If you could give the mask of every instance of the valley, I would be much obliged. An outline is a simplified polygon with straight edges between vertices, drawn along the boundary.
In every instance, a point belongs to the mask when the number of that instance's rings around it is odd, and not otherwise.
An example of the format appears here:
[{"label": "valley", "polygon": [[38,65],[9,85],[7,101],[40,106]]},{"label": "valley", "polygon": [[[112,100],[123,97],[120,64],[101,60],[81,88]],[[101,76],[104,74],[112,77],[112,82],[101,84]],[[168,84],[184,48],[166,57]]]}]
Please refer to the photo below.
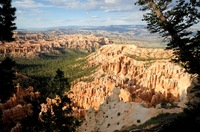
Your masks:
[{"label": "valley", "polygon": [[[136,128],[152,118],[156,117],[161,114],[174,114],[181,113],[186,106],[188,99],[187,94],[188,88],[192,86],[195,76],[189,74],[180,66],[169,61],[173,58],[172,50],[165,50],[158,37],[149,35],[143,27],[139,26],[129,26],[125,28],[120,27],[112,27],[104,29],[101,26],[101,30],[96,28],[86,27],[83,29],[53,29],[45,31],[18,31],[16,34],[16,42],[6,43],[0,45],[1,61],[6,56],[12,57],[17,63],[16,69],[17,69],[19,87],[23,89],[29,88],[29,90],[24,90],[27,95],[38,96],[37,92],[45,86],[47,81],[54,77],[56,69],[60,69],[65,72],[65,77],[69,78],[69,81],[71,85],[70,90],[65,93],[73,102],[73,115],[83,120],[82,125],[76,130],[79,132],[99,132],[109,131],[109,132],[130,130]],[[10,112],[17,109],[22,109],[19,104],[27,108],[29,112],[31,105],[24,105],[19,102],[17,98],[21,96],[19,93],[5,104],[0,104],[0,109],[3,110],[3,120],[7,121],[7,118],[14,118],[19,116],[8,117],[6,112]],[[8,108],[8,102],[10,102],[10,106]],[[20,110],[16,113],[20,115]],[[116,31],[113,29],[120,28]],[[25,115],[22,111],[21,115]]]}]

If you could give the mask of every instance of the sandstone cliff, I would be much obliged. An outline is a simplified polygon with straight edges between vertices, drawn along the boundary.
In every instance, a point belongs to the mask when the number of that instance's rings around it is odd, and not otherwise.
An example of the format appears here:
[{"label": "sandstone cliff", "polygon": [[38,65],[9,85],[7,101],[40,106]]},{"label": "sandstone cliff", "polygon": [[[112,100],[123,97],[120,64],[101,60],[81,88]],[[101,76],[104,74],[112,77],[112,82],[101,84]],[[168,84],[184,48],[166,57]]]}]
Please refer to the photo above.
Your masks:
[{"label": "sandstone cliff", "polygon": [[[191,75],[185,73],[183,68],[169,61],[173,52],[162,49],[144,48],[139,48],[133,45],[105,45],[96,52],[90,55],[88,59],[89,66],[100,65],[100,66],[93,75],[94,79],[92,82],[79,82],[72,87],[69,96],[73,101],[75,107],[79,108],[79,112],[82,111],[78,116],[85,117],[85,122],[80,129],[87,131],[108,131],[121,130],[125,126],[137,125],[158,114],[162,111],[169,112],[164,110],[162,105],[165,101],[167,103],[165,108],[171,108],[170,112],[180,112],[185,105],[183,104],[187,102],[187,89],[191,84]],[[113,92],[114,88],[118,88],[117,100],[111,99],[111,105],[107,99],[113,96],[117,96]],[[129,121],[122,121],[130,116],[131,117],[136,115],[137,119],[132,117]],[[117,113],[121,113],[118,119]],[[109,120],[107,119],[107,115],[109,115]],[[86,109],[86,113],[82,112]],[[140,116],[144,117],[139,118]]]}]

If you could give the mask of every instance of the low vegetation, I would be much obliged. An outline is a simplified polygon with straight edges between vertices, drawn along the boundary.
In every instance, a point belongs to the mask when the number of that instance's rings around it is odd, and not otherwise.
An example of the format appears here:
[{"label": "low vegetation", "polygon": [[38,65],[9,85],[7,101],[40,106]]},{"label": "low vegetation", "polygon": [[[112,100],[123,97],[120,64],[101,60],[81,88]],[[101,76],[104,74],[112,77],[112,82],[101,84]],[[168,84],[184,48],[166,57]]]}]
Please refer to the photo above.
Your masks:
[{"label": "low vegetation", "polygon": [[145,58],[132,54],[134,55],[128,54],[126,54],[126,56],[138,61],[150,61],[163,60],[167,58],[159,58],[145,57]]},{"label": "low vegetation", "polygon": [[[23,78],[21,82],[15,81],[19,76],[14,79],[10,74],[15,73],[16,69],[25,79],[29,78],[34,82],[33,83],[26,82],[27,85],[34,86],[31,84],[34,84],[39,87],[34,87],[34,91],[39,91],[41,96],[37,98],[31,98],[28,96],[23,97],[23,103],[18,105],[28,104],[32,104],[33,113],[25,118],[21,118],[20,120],[17,120],[17,122],[21,124],[20,130],[25,131],[68,131],[72,132],[76,130],[76,129],[81,123],[81,119],[76,118],[72,114],[72,101],[63,93],[70,90],[70,85],[68,76],[65,76],[64,71],[60,70],[60,67],[63,66],[64,68],[64,63],[73,67],[70,69],[74,74],[78,73],[78,76],[83,76],[88,74],[91,72],[86,72],[85,69],[80,68],[86,64],[86,59],[77,59],[81,57],[85,57],[86,54],[82,54],[81,52],[76,51],[72,51],[69,55],[68,52],[58,55],[44,55],[41,57],[33,59],[15,58],[12,59],[8,57],[0,63],[1,70],[2,74],[2,78],[6,78],[2,84],[5,84],[4,89],[1,90],[5,93],[0,95],[0,99],[6,99],[10,97],[14,92],[9,90],[9,94],[5,94],[9,87],[7,82],[12,80],[23,85]],[[60,98],[60,101],[55,104],[50,104],[53,106],[47,108],[47,112],[43,111],[41,115],[40,114],[41,109],[41,104],[46,102],[46,97],[55,98],[57,94]],[[3,122],[2,117],[3,112],[0,108],[0,129],[3,131],[10,131],[11,128],[15,126],[16,120],[13,117],[13,121],[9,122]],[[16,60],[17,66],[13,68],[13,64]],[[40,71],[40,67],[43,71],[43,75]],[[71,59],[67,58],[71,55]],[[85,68],[88,70],[93,68]],[[37,118],[39,114],[41,118]],[[28,88],[23,86],[22,86],[22,88]],[[26,74],[27,76],[22,75]]]},{"label": "low vegetation", "polygon": [[[71,49],[66,49],[61,52],[61,54],[41,54],[39,57],[35,58],[27,59],[29,58],[14,58],[17,64],[17,70],[22,74],[29,77],[34,80],[31,84],[37,88],[46,85],[45,82],[55,76],[55,71],[58,69],[62,69],[60,70],[64,71],[65,77],[69,78],[70,83],[74,81],[79,78],[86,76],[88,76],[99,66],[87,67],[87,57],[85,57],[89,54],[75,50]],[[28,87],[26,86],[30,83],[25,83],[21,82],[22,87]]]}]

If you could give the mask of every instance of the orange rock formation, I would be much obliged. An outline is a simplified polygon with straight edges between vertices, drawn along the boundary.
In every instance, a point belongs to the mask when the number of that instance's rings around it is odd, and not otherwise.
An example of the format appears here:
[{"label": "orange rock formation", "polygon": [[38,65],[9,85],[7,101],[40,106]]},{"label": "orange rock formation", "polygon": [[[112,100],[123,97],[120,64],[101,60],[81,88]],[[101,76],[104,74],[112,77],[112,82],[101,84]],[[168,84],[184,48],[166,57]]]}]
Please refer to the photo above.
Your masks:
[{"label": "orange rock formation", "polygon": [[[69,96],[74,101],[74,106],[82,110],[86,110],[85,117],[84,125],[79,130],[92,131],[108,131],[121,130],[123,126],[137,125],[158,114],[163,111],[170,112],[180,112],[187,101],[187,89],[191,84],[191,75],[186,73],[179,65],[170,62],[170,58],[172,57],[172,52],[162,49],[139,48],[133,45],[106,45],[101,47],[98,51],[90,55],[88,59],[89,66],[100,65],[100,66],[93,75],[95,79],[91,82],[79,82],[72,87]],[[160,104],[164,101],[177,105],[181,108],[176,108],[168,110],[162,109]],[[118,107],[110,106],[108,99],[110,96],[116,96],[113,90],[117,87],[119,92],[114,103]],[[122,118],[126,119],[128,116],[132,117],[139,114],[141,118],[138,117],[133,120],[129,122],[123,121],[121,123]],[[116,114],[116,111],[121,113],[120,119],[116,118],[117,122],[114,121],[116,116],[110,117],[111,113]],[[111,119],[106,123],[106,114],[101,113],[107,113]],[[131,109],[128,113],[122,111],[126,109]],[[101,125],[96,121],[98,120],[103,123]],[[137,124],[137,118],[140,120]],[[122,109],[121,106],[127,107]]]},{"label": "orange rock formation", "polygon": [[[184,69],[177,65],[165,59],[166,58],[170,57],[171,52],[163,49],[151,49],[151,54],[147,54],[150,56],[155,56],[154,60],[142,61],[136,60],[128,56],[126,56],[127,52],[131,53],[129,49],[132,49],[132,53],[138,55],[137,51],[137,47],[129,45],[129,46],[110,45],[101,47],[98,52],[90,55],[89,62],[92,65],[97,64],[101,64],[101,67],[97,71],[96,76],[94,81],[90,82],[80,82],[74,85],[71,90],[74,94],[69,96],[73,99],[76,105],[81,108],[88,109],[92,106],[96,111],[101,103],[102,104],[107,96],[112,95],[112,91],[114,87],[120,87],[121,89],[120,99],[126,102],[129,101],[134,101],[138,102],[145,101],[148,106],[156,105],[160,103],[164,100],[175,102],[186,102],[187,98],[186,93],[187,93],[187,89],[190,85],[190,75],[184,72]],[[142,53],[142,57],[147,58],[148,56],[146,54],[148,49],[144,49],[138,48]],[[165,58],[160,60],[156,58]],[[164,51],[167,54],[164,56]],[[104,75],[104,77],[101,76]]]},{"label": "orange rock formation", "polygon": [[29,33],[21,35],[16,35],[16,41],[8,43],[2,44],[0,44],[0,54],[8,54],[8,53],[13,56],[28,57],[32,57],[36,56],[41,53],[57,53],[59,48],[66,48],[77,49],[84,52],[92,52],[104,45],[108,44],[113,42],[108,40],[108,38],[93,36],[95,35],[83,35],[77,34],[71,35],[63,34],[59,35],[55,34],[36,34],[38,33],[32,34],[27,34]]},{"label": "orange rock formation", "polygon": [[[93,74],[94,80],[90,82],[79,82],[72,86],[68,95],[72,100],[74,104],[74,114],[79,117],[84,117],[85,121],[78,131],[108,131],[123,130],[123,129],[133,125],[138,125],[143,123],[147,120],[163,112],[180,112],[184,106],[183,104],[187,102],[187,90],[191,83],[191,79],[192,75],[185,73],[183,68],[171,62],[170,59],[172,56],[172,51],[162,49],[142,48],[132,45],[116,45],[103,45],[98,51],[91,54],[88,58],[88,66],[101,65]],[[26,114],[31,114],[31,105],[27,104],[20,100],[22,95],[31,95],[31,97],[39,96],[39,93],[34,93],[30,90],[28,91],[24,90],[21,94],[19,89],[18,94],[5,104],[0,105],[0,107],[4,112],[2,117],[4,122],[8,122],[10,117],[15,118],[18,120],[19,114],[15,115],[8,115],[14,111],[21,114],[20,117]],[[163,100],[170,103],[178,104],[179,108],[167,109],[161,108],[161,104]],[[68,39],[68,44],[66,43],[67,47],[73,48],[77,48],[76,43],[79,40],[81,43],[86,42],[81,36],[76,42],[72,39]],[[47,105],[41,105],[44,112],[52,103],[56,103],[57,100],[47,99]],[[29,37],[25,38],[28,40],[36,39],[33,35],[30,39]],[[20,124],[17,124],[15,129],[20,128]],[[41,37],[37,35],[37,39]],[[77,36],[73,36],[77,39]]]}]

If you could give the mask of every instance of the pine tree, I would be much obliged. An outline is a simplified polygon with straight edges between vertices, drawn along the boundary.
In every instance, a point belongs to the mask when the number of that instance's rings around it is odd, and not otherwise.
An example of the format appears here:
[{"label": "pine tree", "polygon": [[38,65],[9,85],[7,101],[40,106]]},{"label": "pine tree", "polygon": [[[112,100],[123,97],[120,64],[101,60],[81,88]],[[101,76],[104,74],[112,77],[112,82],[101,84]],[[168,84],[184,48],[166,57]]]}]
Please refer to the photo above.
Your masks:
[{"label": "pine tree", "polygon": [[[58,69],[55,76],[54,77],[50,82],[49,86],[46,88],[49,90],[41,92],[42,97],[34,100],[27,99],[27,102],[31,103],[33,106],[33,115],[28,117],[22,121],[23,131],[36,132],[34,131],[53,132],[75,132],[77,127],[81,124],[81,120],[80,120],[72,115],[72,110],[73,104],[71,100],[66,95],[64,96],[63,94],[65,90],[69,90],[70,86],[68,82],[67,78],[64,78],[64,72],[59,69]],[[55,95],[59,95],[61,100],[60,101],[62,102],[57,102],[57,104],[52,104],[52,107],[48,108],[47,112],[43,112],[40,117],[41,118],[38,118],[41,108],[40,104],[41,104],[43,99],[40,98],[46,98],[51,96],[53,99]],[[65,108],[65,109],[62,108],[66,107]]]},{"label": "pine tree", "polygon": [[16,27],[14,22],[13,22],[16,18],[15,14],[16,10],[16,8],[12,7],[11,2],[13,1],[11,0],[1,0],[0,3],[0,41],[5,42],[9,42],[14,41],[13,34],[14,34],[13,31],[16,30]]},{"label": "pine tree", "polygon": [[182,0],[147,0],[138,0],[136,3],[137,5],[142,6],[141,10],[149,12],[144,15],[144,20],[147,21],[147,27],[151,33],[159,33],[168,41],[167,48],[173,50],[175,55],[174,62],[180,63],[186,70],[187,72],[196,74],[200,75],[200,43],[199,45],[200,37],[200,32],[198,31],[195,32],[189,29],[191,27],[199,22],[200,18],[200,10],[198,9],[200,6],[200,1],[198,0],[192,0],[188,1]]},{"label": "pine tree", "polygon": [[[198,83],[200,81],[199,77],[200,73],[200,31],[197,30],[192,32],[191,27],[200,22],[200,9],[199,11],[200,4],[200,0],[189,0],[191,1],[179,0],[139,0],[134,4],[141,6],[143,11],[148,11],[145,15],[143,20],[147,22],[147,27],[151,33],[159,33],[167,42],[167,49],[172,49],[175,56],[173,61],[182,65],[186,70],[186,72],[193,74],[197,74]],[[199,111],[200,109],[200,85],[197,84],[195,87],[188,91],[189,95],[193,98],[189,98],[189,102],[187,104],[188,108],[184,109],[183,115],[178,117],[171,121],[165,121],[168,122],[163,124],[159,131],[195,131],[200,128],[200,121],[198,120],[200,117]]]},{"label": "pine tree", "polygon": [[46,95],[52,98],[55,98],[56,95],[59,95],[61,97],[63,96],[65,89],[66,91],[68,87],[69,89],[69,85],[68,78],[65,78],[64,76],[64,72],[62,70],[58,69],[56,72],[56,74],[53,79],[49,82],[48,87],[48,91],[46,92],[50,95]]},{"label": "pine tree", "polygon": [[2,102],[4,102],[11,97],[11,95],[15,92],[15,88],[13,82],[13,81],[16,77],[14,68],[15,64],[15,60],[14,62],[11,58],[7,57],[5,60],[4,59],[0,65],[0,98]]},{"label": "pine tree", "polygon": [[[81,122],[79,119],[71,115],[72,113],[72,103],[70,99],[66,96],[63,96],[61,99],[61,103],[60,103],[57,105],[54,104],[52,108],[54,114],[51,113],[51,109],[48,109],[47,112],[43,112],[42,115],[42,119],[43,121],[41,122],[42,126],[41,128],[43,131],[54,132],[75,132],[77,127],[80,126]],[[68,105],[69,106],[65,109],[63,109],[64,105],[65,107],[67,103]]]}]

